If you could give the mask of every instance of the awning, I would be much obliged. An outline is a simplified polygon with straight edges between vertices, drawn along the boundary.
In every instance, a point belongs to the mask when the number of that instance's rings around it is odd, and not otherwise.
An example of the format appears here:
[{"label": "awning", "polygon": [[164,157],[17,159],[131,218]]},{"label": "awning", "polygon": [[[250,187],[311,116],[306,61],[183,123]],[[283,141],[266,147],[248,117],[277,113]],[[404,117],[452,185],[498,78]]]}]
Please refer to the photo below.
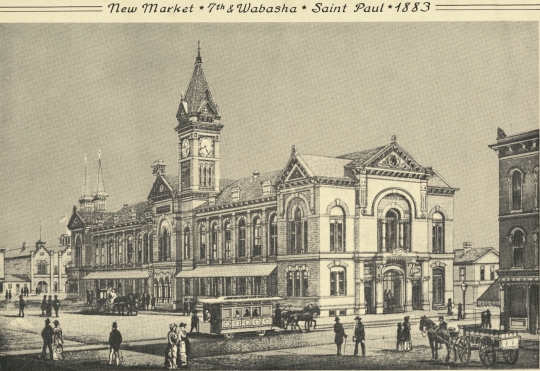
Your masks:
[{"label": "awning", "polygon": [[275,264],[238,264],[234,265],[219,265],[196,267],[195,269],[182,271],[175,276],[178,278],[190,278],[213,277],[247,277],[268,276],[276,269],[277,265]]},{"label": "awning", "polygon": [[488,289],[478,298],[477,303],[478,306],[493,306],[498,307],[500,306],[499,291],[499,279],[496,279]]},{"label": "awning", "polygon": [[110,270],[108,271],[98,271],[92,272],[81,279],[85,280],[106,279],[128,279],[149,278],[149,270]]}]

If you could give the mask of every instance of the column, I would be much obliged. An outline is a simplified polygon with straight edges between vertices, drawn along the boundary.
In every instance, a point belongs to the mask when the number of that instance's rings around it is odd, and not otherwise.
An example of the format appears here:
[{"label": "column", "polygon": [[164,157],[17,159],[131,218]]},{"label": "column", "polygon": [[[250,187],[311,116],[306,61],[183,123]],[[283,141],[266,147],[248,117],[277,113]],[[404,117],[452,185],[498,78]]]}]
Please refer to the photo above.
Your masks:
[{"label": "column", "polygon": [[526,289],[526,304],[527,322],[527,327],[526,331],[529,332],[531,328],[530,321],[530,286],[531,285],[527,284]]},{"label": "column", "polygon": [[252,242],[253,234],[253,226],[251,216],[251,212],[247,210],[246,217],[246,257],[248,262],[251,262],[252,258],[252,254],[253,240]]},{"label": "column", "polygon": [[267,262],[268,254],[268,239],[267,235],[268,223],[266,209],[262,209],[261,220],[261,241],[262,249],[261,253],[263,262]]},{"label": "column", "polygon": [[406,287],[405,291],[406,291],[405,311],[405,312],[409,312],[412,311],[412,280],[410,277],[406,277]]},{"label": "column", "polygon": [[505,287],[499,283],[499,289],[500,309],[500,325],[499,329],[504,331],[506,328],[506,321],[505,294]]},{"label": "column", "polygon": [[385,220],[381,220],[381,236],[382,240],[381,243],[382,248],[382,252],[386,252],[386,222]]},{"label": "column", "polygon": [[429,273],[429,267],[428,260],[424,260],[426,261],[422,261],[422,310],[427,311],[431,310],[430,309],[429,290],[429,282],[430,278]]},{"label": "column", "polygon": [[222,216],[221,213],[218,217],[218,223],[217,244],[217,256],[219,264],[222,264],[224,259],[223,252],[224,247],[223,244],[223,233],[224,235],[223,224]]},{"label": "column", "polygon": [[403,232],[404,228],[403,223],[402,221],[398,221],[399,231],[399,246],[400,248],[404,248],[403,241],[404,243]]},{"label": "column", "polygon": [[237,261],[237,231],[236,214],[232,213],[230,221],[231,221],[231,253],[230,251],[232,263],[236,263]]},{"label": "column", "polygon": [[366,312],[365,297],[365,291],[364,268],[364,261],[358,261],[357,263],[358,281],[358,298],[359,302],[358,311],[359,314],[365,314]]},{"label": "column", "polygon": [[50,280],[49,293],[53,293],[54,291],[54,252],[52,251],[49,253],[50,257]]},{"label": "column", "polygon": [[206,253],[206,264],[208,265],[210,264],[212,255],[211,256],[212,251],[211,250],[212,236],[212,232],[210,223],[210,219],[208,216],[205,220],[206,226],[206,245],[205,249]]},{"label": "column", "polygon": [[58,292],[61,293],[63,292],[62,287],[63,289],[62,281],[62,277],[63,259],[63,252],[60,251],[58,254],[59,258],[57,259],[59,260],[58,267]]},{"label": "column", "polygon": [[376,293],[376,297],[375,310],[376,314],[382,314],[384,311],[384,303],[383,280],[383,274],[382,276],[383,265],[378,263],[375,267],[376,281],[375,289]]}]

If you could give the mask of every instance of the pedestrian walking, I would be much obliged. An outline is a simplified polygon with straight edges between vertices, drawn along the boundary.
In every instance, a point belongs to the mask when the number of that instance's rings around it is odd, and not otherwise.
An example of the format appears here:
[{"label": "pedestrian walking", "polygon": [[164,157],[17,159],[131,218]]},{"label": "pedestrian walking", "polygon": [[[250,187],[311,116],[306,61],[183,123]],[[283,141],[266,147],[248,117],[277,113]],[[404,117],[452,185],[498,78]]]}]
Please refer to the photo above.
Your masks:
[{"label": "pedestrian walking", "polygon": [[53,316],[52,315],[52,306],[53,308],[52,301],[52,297],[50,294],[48,297],[46,308],[46,313],[47,317]]},{"label": "pedestrian walking", "polygon": [[462,309],[462,305],[460,302],[458,305],[458,320],[459,320],[463,319]]},{"label": "pedestrian walking", "polygon": [[24,309],[26,304],[23,298],[23,295],[20,295],[19,298],[19,312],[18,316],[20,317],[24,317]]},{"label": "pedestrian walking", "polygon": [[8,299],[11,300],[12,298],[12,294],[11,290],[9,290]]},{"label": "pedestrian walking", "polygon": [[42,331],[41,336],[43,340],[43,345],[41,358],[45,360],[46,358],[46,350],[48,347],[49,351],[50,359],[53,360],[53,353],[52,348],[54,332],[53,328],[50,325],[50,320],[48,317],[45,321],[45,325]]},{"label": "pedestrian walking", "polygon": [[48,296],[44,295],[43,300],[41,304],[42,317],[43,316],[47,315],[46,314],[47,304],[47,297]]},{"label": "pedestrian walking", "polygon": [[155,310],[155,307],[156,299],[154,295],[152,295],[151,300],[151,310]]},{"label": "pedestrian walking", "polygon": [[341,355],[341,349],[343,342],[347,337],[347,336],[344,331],[343,325],[340,323],[340,319],[336,315],[335,320],[334,328],[335,336],[335,343],[337,347],[337,356]]},{"label": "pedestrian walking", "polygon": [[406,351],[411,351],[412,349],[411,325],[409,321],[410,320],[410,316],[404,316],[404,321],[402,325],[402,340],[403,350]]},{"label": "pedestrian walking", "polygon": [[453,315],[452,307],[453,307],[452,301],[451,298],[448,298],[447,305],[447,314],[448,316]]},{"label": "pedestrian walking", "polygon": [[86,290],[86,298],[87,304],[91,304],[90,291],[88,290]]},{"label": "pedestrian walking", "polygon": [[274,326],[281,328],[281,319],[282,311],[280,307],[279,303],[277,303],[275,312],[274,321],[275,321]]},{"label": "pedestrian walking", "polygon": [[122,341],[122,337],[120,332],[118,331],[116,322],[113,322],[112,327],[112,331],[110,332],[109,341],[110,349],[108,365],[112,365],[115,359],[117,367],[120,363],[120,356],[119,352]]},{"label": "pedestrian walking", "polygon": [[195,328],[196,332],[199,332],[199,319],[197,315],[195,310],[194,309],[191,319],[191,326],[190,333],[192,333]]},{"label": "pedestrian walking", "polygon": [[355,328],[353,340],[355,343],[354,354],[352,355],[357,356],[358,354],[358,345],[360,344],[362,352],[362,356],[366,357],[365,356],[365,329],[360,317],[358,315],[355,319],[356,323]]},{"label": "pedestrian walking", "polygon": [[396,346],[396,350],[400,351],[403,350],[402,331],[402,323],[400,322],[398,323],[397,324],[397,337]]},{"label": "pedestrian walking", "polygon": [[491,321],[491,314],[489,308],[486,312],[486,328],[492,329],[490,328],[492,328]]},{"label": "pedestrian walking", "polygon": [[5,301],[8,301],[9,297],[9,293],[7,289],[5,292]]},{"label": "pedestrian walking", "polygon": [[183,303],[183,313],[184,317],[185,315],[189,315],[189,303],[187,298],[185,296]]},{"label": "pedestrian walking", "polygon": [[194,313],[193,312],[195,309],[195,302],[193,298],[190,299],[189,309],[190,313]]},{"label": "pedestrian walking", "polygon": [[57,295],[55,295],[54,298],[54,300],[52,304],[55,312],[56,318],[58,318],[58,313],[60,306],[60,302]]},{"label": "pedestrian walking", "polygon": [[188,368],[188,358],[190,351],[190,345],[186,329],[186,323],[179,323],[178,340],[178,355],[177,364],[179,368]]},{"label": "pedestrian walking", "polygon": [[173,323],[169,325],[170,329],[167,336],[168,342],[166,347],[165,358],[165,368],[170,369],[177,369],[178,345],[178,340],[177,325]]},{"label": "pedestrian walking", "polygon": [[54,326],[53,333],[53,359],[56,360],[64,360],[63,347],[63,337],[62,330],[59,326],[60,322],[56,319],[53,323],[55,327]]}]

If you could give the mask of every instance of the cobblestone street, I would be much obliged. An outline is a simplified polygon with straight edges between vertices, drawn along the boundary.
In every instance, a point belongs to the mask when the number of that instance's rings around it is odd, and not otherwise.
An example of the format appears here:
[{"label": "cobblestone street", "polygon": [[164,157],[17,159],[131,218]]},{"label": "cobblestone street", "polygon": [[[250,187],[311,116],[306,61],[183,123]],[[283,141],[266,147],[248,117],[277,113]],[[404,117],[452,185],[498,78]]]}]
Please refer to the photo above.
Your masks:
[{"label": "cobblestone street", "polygon": [[[418,328],[418,322],[413,319],[412,330],[414,349],[410,352],[396,352],[395,347],[395,324],[398,320],[390,316],[377,316],[377,321],[370,323],[366,317],[366,336],[367,352],[366,357],[353,357],[352,330],[350,322],[345,324],[348,340],[342,356],[338,358],[333,342],[334,332],[326,325],[314,332],[307,333],[291,332],[268,333],[264,338],[253,334],[238,335],[231,339],[215,336],[191,334],[192,351],[190,369],[409,369],[444,369],[451,368],[483,369],[477,350],[473,350],[470,363],[465,366],[458,362],[447,365],[442,360],[446,352],[445,348],[439,351],[439,361],[430,361],[431,353],[427,339],[423,338]],[[163,368],[166,335],[169,323],[187,322],[188,318],[174,314],[140,312],[138,316],[95,315],[73,311],[61,312],[59,320],[64,332],[66,361],[60,362],[43,361],[38,359],[42,344],[40,334],[44,320],[39,310],[30,308],[25,318],[19,318],[13,309],[4,310],[0,316],[0,366],[2,370],[100,370],[105,367],[108,354],[107,340],[112,321],[116,321],[123,336],[122,352],[126,363],[122,368],[146,370]],[[499,361],[494,368],[538,368],[538,342],[523,340],[518,362],[514,367],[502,362],[502,356],[497,357]],[[455,326],[458,322],[451,320],[448,325]],[[387,319],[389,323],[380,322]]]}]

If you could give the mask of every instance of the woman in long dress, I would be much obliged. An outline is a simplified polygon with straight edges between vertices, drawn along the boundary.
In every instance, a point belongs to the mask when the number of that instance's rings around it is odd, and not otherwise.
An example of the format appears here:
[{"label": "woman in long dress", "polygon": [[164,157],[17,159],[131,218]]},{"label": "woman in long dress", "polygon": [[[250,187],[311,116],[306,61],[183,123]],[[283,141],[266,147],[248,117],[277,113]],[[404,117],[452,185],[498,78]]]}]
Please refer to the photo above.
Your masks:
[{"label": "woman in long dress", "polygon": [[180,323],[178,331],[178,358],[177,362],[178,368],[187,368],[188,366],[189,342],[189,341],[186,329],[186,323]]},{"label": "woman in long dress", "polygon": [[56,360],[64,360],[63,349],[63,337],[62,330],[59,326],[59,321],[56,319],[53,323],[55,327],[54,326],[53,333],[53,359]]},{"label": "woman in long dress", "polygon": [[177,369],[177,349],[178,339],[177,328],[176,324],[170,324],[170,330],[168,334],[168,341],[165,354],[165,367],[168,369]]}]

